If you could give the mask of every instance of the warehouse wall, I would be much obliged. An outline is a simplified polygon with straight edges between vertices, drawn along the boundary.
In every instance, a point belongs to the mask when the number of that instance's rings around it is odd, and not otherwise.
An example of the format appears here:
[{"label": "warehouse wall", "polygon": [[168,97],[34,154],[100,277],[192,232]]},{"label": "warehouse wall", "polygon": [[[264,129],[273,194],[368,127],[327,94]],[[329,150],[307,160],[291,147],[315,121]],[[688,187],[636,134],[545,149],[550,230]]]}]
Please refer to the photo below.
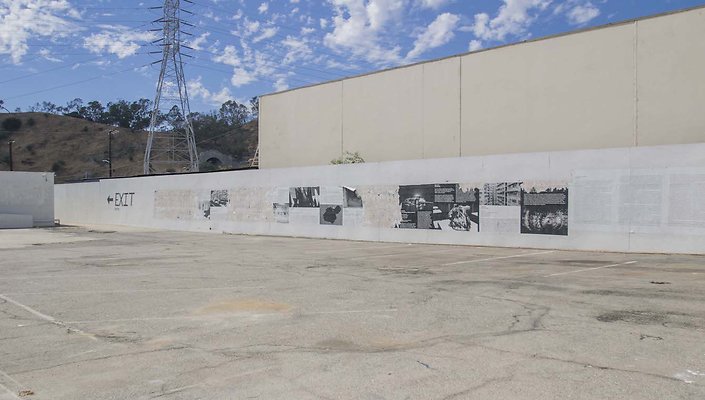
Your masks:
[{"label": "warehouse wall", "polygon": [[705,144],[530,153],[357,164],[110,179],[92,183],[56,185],[56,214],[63,222],[81,224],[112,224],[181,230],[399,242],[440,243],[557,249],[577,249],[634,252],[672,252],[705,254],[705,148]]},{"label": "warehouse wall", "polygon": [[687,11],[433,61],[262,97],[260,125],[260,167],[271,168],[327,164],[345,151],[358,152],[369,162],[561,150],[593,149],[705,142],[705,114],[701,109],[705,101],[705,40],[705,8]]},{"label": "warehouse wall", "polygon": [[0,173],[0,228],[29,228],[35,226],[54,226],[54,174],[38,172],[13,172],[5,171]]}]

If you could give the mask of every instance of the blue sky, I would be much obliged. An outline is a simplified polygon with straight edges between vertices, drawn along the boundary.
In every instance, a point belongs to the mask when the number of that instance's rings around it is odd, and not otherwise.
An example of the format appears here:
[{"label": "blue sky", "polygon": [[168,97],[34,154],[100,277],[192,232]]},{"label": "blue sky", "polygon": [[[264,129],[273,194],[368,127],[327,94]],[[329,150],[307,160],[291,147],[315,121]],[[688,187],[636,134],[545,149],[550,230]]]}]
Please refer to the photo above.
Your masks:
[{"label": "blue sky", "polygon": [[[254,96],[359,74],[376,70],[628,19],[705,4],[703,0],[279,0],[193,0],[193,4],[182,2],[182,7],[194,14],[182,14],[183,18],[195,26],[185,28],[193,36],[184,36],[184,41],[194,50],[187,50],[184,67],[193,111],[209,111],[231,98],[243,103]],[[62,106],[72,99],[108,101],[153,98],[160,66],[150,64],[160,59],[159,47],[151,43],[160,34],[150,30],[160,27],[150,22],[161,17],[160,0],[0,0],[0,97],[10,111],[18,107],[25,110],[32,104],[46,100]]]}]

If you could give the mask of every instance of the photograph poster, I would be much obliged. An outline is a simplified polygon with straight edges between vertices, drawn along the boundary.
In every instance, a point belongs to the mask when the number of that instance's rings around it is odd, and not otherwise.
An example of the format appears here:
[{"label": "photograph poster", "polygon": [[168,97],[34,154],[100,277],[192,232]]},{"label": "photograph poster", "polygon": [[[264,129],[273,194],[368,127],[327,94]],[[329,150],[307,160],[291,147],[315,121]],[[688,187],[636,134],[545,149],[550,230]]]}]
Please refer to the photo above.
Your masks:
[{"label": "photograph poster", "polygon": [[325,204],[320,206],[320,221],[319,221],[321,225],[343,225],[343,209],[341,205],[331,204]]},{"label": "photograph poster", "polygon": [[357,192],[355,188],[347,187],[343,187],[344,195],[344,206],[347,208],[363,208],[363,203],[362,199]]},{"label": "photograph poster", "polygon": [[226,217],[228,213],[228,206],[230,202],[229,194],[228,190],[211,190],[210,193],[209,209],[208,213],[209,213],[208,219],[221,219]]},{"label": "photograph poster", "polygon": [[276,223],[289,223],[289,204],[273,203],[273,207],[274,219]]},{"label": "photograph poster", "polygon": [[289,203],[290,207],[300,208],[318,208],[320,204],[320,187],[292,187],[289,191]]},{"label": "photograph poster", "polygon": [[456,231],[479,231],[479,188],[462,188],[457,184],[428,184],[426,185],[408,185],[399,187],[399,203],[401,210],[401,221],[398,225],[399,228],[410,229],[430,229]]},{"label": "photograph poster", "polygon": [[210,208],[217,207],[226,207],[229,203],[229,194],[228,190],[210,190]]},{"label": "photograph poster", "polygon": [[568,236],[568,188],[566,183],[524,183],[522,190],[521,211],[521,234],[528,234],[559,235]]},{"label": "photograph poster", "polygon": [[520,203],[521,205],[521,182],[498,182],[496,183],[484,183],[481,197],[482,231],[490,233],[513,233],[518,234],[520,231],[519,223],[521,216]]}]

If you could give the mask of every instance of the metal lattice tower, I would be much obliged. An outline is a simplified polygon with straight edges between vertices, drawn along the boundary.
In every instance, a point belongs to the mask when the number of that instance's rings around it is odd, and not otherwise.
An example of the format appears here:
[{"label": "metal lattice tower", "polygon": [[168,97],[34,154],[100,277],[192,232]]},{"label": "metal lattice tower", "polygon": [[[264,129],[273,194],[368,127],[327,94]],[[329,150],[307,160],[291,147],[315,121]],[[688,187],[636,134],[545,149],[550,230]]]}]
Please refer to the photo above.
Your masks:
[{"label": "metal lattice tower", "polygon": [[149,174],[171,172],[197,172],[199,165],[198,156],[190,114],[190,108],[183,68],[181,48],[185,46],[181,42],[181,25],[190,25],[181,19],[180,0],[164,0],[163,8],[164,16],[156,21],[163,24],[163,38],[156,41],[162,48],[161,69],[151,116],[148,138],[144,161],[144,173]]}]

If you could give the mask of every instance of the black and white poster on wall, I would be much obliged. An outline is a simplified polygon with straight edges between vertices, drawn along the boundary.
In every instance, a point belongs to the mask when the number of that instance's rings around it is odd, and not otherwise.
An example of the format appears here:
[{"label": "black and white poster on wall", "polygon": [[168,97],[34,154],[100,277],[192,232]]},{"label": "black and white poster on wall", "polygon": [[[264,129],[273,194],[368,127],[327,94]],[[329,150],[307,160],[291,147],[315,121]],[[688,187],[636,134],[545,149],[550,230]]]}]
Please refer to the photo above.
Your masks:
[{"label": "black and white poster on wall", "polygon": [[289,191],[289,203],[290,207],[314,208],[318,208],[320,204],[320,187],[292,187]]},{"label": "black and white poster on wall", "polygon": [[343,187],[344,195],[344,206],[347,208],[363,208],[363,203],[362,199],[357,192],[355,188],[347,187]]},{"label": "black and white poster on wall", "polygon": [[[204,218],[215,220],[227,218],[228,212],[228,206],[230,203],[229,191],[218,189],[216,190],[210,190],[206,196],[207,202],[204,198],[202,209],[203,207]],[[208,203],[206,207],[206,202]]]},{"label": "black and white poster on wall", "polygon": [[211,190],[210,195],[210,208],[217,207],[226,207],[229,203],[229,194],[228,190]]},{"label": "black and white poster on wall", "polygon": [[343,211],[345,223],[346,226],[360,226],[363,224],[364,216],[363,200],[361,195],[358,192],[356,188],[350,187],[343,187],[344,196],[343,207],[344,205]]},{"label": "black and white poster on wall", "polygon": [[320,225],[343,225],[343,209],[341,205],[329,204],[325,204],[320,206]]},{"label": "black and white poster on wall", "polygon": [[568,209],[569,201],[567,185],[563,184],[538,183],[534,184],[530,183],[524,183],[521,195],[521,234],[528,234],[559,235],[568,236]]},{"label": "black and white poster on wall", "polygon": [[481,204],[480,208],[482,217],[482,232],[499,234],[506,233],[513,233],[518,234],[520,231],[520,214],[521,192],[522,182],[515,182],[502,182],[484,183],[481,195]]},{"label": "black and white poster on wall", "polygon": [[425,185],[408,185],[399,187],[399,203],[401,210],[401,221],[396,227],[406,229],[428,229],[458,231],[480,231],[479,189],[472,187],[464,188],[457,184],[427,184]]},{"label": "black and white poster on wall", "polygon": [[289,223],[289,204],[273,203],[273,207],[274,219],[276,223]]}]

